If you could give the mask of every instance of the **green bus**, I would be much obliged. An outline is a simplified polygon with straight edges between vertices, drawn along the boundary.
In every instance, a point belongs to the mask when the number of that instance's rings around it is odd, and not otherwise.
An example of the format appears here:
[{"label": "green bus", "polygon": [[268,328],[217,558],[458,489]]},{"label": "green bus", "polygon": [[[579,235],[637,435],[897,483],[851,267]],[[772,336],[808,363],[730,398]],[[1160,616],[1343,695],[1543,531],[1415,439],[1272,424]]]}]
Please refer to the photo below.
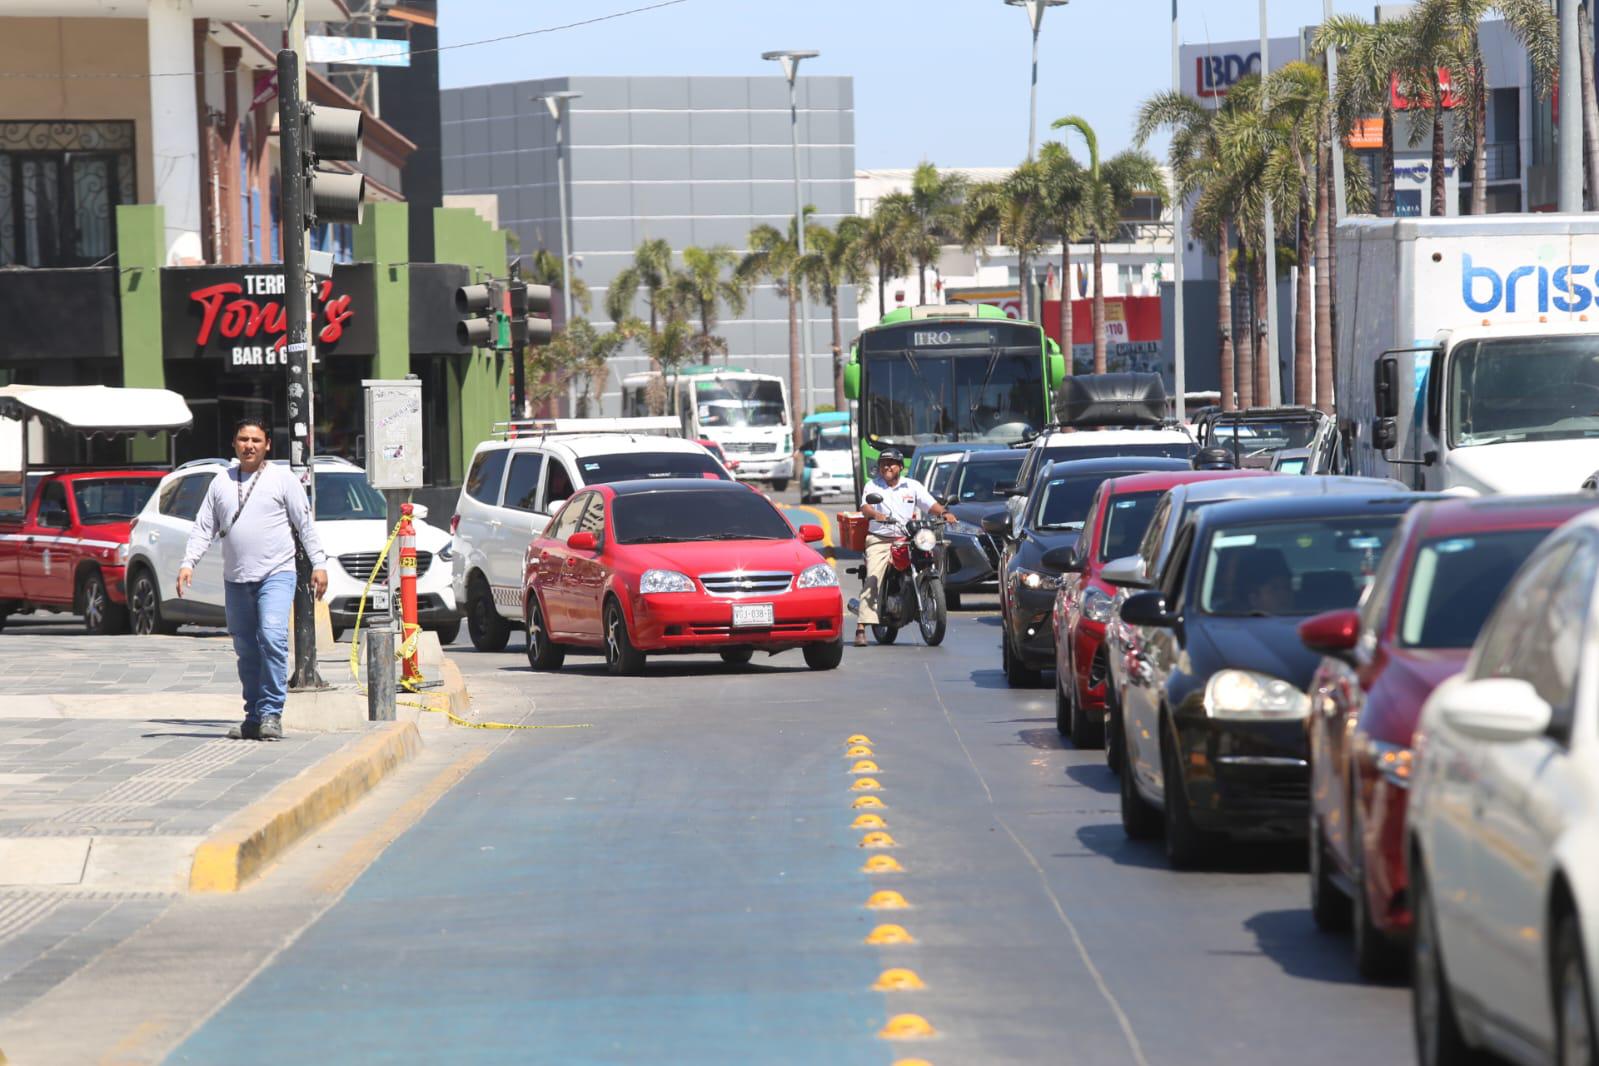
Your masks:
[{"label": "green bus", "polygon": [[1014,443],[1036,434],[1053,419],[1053,391],[1065,378],[1066,364],[1058,345],[1036,324],[1009,319],[999,308],[979,304],[902,308],[889,312],[880,323],[859,333],[844,371],[845,396],[859,404],[851,427],[856,437],[862,484],[872,476],[880,449],[891,444],[908,455],[926,445],[970,441]]}]

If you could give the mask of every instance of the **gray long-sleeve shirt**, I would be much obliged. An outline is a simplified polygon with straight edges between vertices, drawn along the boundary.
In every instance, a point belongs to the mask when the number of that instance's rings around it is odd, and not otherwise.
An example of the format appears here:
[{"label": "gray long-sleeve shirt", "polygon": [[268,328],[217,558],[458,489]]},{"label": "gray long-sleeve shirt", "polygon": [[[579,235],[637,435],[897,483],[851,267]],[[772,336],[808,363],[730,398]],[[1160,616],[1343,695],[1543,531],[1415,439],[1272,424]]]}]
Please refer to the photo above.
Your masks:
[{"label": "gray long-sleeve shirt", "polygon": [[[192,568],[221,533],[225,582],[256,582],[294,567],[295,554],[294,533],[298,535],[315,569],[325,568],[327,558],[316,531],[304,489],[288,466],[266,461],[258,470],[256,484],[235,465],[215,476],[200,507],[189,536],[182,565]],[[239,506],[240,493],[249,494],[241,513]]]}]

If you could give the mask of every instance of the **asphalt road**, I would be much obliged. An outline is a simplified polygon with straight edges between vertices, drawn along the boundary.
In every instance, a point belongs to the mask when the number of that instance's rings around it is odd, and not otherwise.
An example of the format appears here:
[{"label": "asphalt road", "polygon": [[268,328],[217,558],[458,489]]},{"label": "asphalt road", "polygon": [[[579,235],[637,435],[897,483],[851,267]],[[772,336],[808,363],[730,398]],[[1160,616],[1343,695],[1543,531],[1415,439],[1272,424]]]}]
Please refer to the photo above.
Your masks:
[{"label": "asphalt road", "polygon": [[[840,671],[811,674],[795,652],[736,670],[704,657],[652,660],[643,679],[609,679],[597,659],[574,659],[556,676],[529,673],[517,637],[505,654],[456,653],[485,710],[588,728],[514,734],[378,859],[347,893],[174,1054],[173,1061],[256,1063],[345,1059],[405,1062],[881,1063],[918,1058],[934,1063],[1240,1064],[1403,1063],[1411,1060],[1407,990],[1361,983],[1344,940],[1317,934],[1308,915],[1301,849],[1233,849],[1209,872],[1170,873],[1157,844],[1129,844],[1119,829],[1115,785],[1098,752],[1073,752],[1055,733],[1050,690],[1010,691],[999,670],[997,618],[983,611],[957,614],[945,645],[849,648]],[[854,799],[876,794],[901,872],[866,874]],[[869,736],[881,791],[856,791],[845,739]],[[889,1018],[907,1012],[926,1018],[936,1037],[891,1043],[878,1035]],[[924,989],[880,992],[871,986],[890,967],[913,970]],[[871,947],[864,940],[880,922],[903,926],[915,943]],[[879,889],[902,893],[909,910],[872,911],[864,905]]]}]

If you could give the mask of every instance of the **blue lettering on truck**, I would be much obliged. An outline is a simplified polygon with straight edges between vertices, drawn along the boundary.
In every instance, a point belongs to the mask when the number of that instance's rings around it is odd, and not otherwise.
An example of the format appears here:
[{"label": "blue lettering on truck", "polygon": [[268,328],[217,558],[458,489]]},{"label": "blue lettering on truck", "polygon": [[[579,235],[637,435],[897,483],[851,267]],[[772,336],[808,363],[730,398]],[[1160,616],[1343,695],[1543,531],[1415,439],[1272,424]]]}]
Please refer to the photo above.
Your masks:
[{"label": "blue lettering on truck", "polygon": [[1561,266],[1552,270],[1545,266],[1519,265],[1503,274],[1491,267],[1475,265],[1469,253],[1462,256],[1462,298],[1467,307],[1474,312],[1487,313],[1502,309],[1505,313],[1530,312],[1535,309],[1526,305],[1529,300],[1535,301],[1537,313],[1547,313],[1551,308],[1561,313],[1574,313],[1589,309],[1594,303],[1594,290],[1576,280],[1593,269],[1588,265]]}]

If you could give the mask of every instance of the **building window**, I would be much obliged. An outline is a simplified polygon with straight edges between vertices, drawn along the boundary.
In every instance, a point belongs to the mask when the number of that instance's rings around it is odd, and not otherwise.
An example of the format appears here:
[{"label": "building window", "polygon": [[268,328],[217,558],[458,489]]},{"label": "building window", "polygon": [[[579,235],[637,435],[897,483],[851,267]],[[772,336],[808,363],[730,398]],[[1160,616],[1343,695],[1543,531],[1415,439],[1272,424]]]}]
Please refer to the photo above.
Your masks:
[{"label": "building window", "polygon": [[61,267],[93,265],[111,257],[116,249],[114,207],[136,202],[133,122],[56,122],[0,121],[0,266]]}]

